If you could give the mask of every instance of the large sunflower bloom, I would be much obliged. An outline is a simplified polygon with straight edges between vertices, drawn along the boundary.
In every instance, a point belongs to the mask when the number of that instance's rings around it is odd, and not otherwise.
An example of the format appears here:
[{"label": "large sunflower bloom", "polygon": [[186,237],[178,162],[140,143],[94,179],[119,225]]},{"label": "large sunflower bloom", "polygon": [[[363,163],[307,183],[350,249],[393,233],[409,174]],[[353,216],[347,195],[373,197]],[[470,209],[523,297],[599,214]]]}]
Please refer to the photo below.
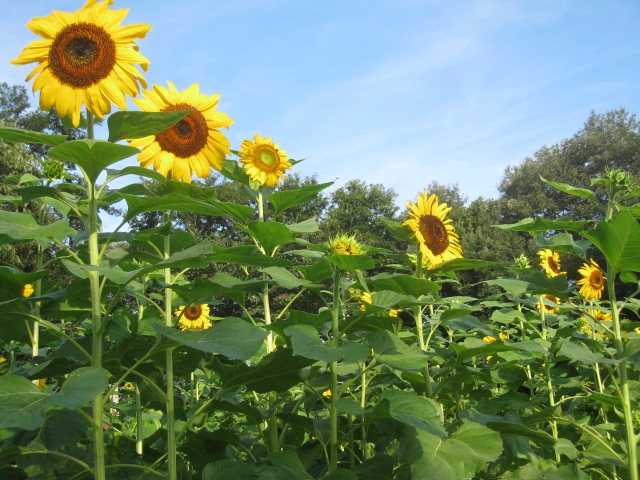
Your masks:
[{"label": "large sunflower bloom", "polygon": [[154,84],[153,90],[146,90],[141,94],[145,97],[133,100],[142,111],[151,112],[163,112],[189,110],[194,110],[173,126],[161,133],[129,141],[131,145],[142,150],[137,159],[143,167],[153,166],[153,169],[165,176],[171,173],[173,179],[191,183],[192,172],[201,179],[209,176],[211,168],[220,171],[225,160],[225,155],[230,154],[228,138],[217,129],[230,126],[233,122],[227,114],[216,111],[220,94],[209,96],[199,93],[199,85],[195,84],[180,93],[172,83],[168,81],[169,89]]},{"label": "large sunflower bloom", "polygon": [[437,195],[433,194],[429,197],[426,189],[422,195],[418,194],[418,204],[409,201],[408,208],[408,214],[410,218],[402,224],[407,225],[413,230],[423,258],[429,259],[429,268],[434,268],[441,263],[458,258],[462,258],[463,254],[459,239],[451,220],[445,217],[451,209],[446,203],[439,204]]},{"label": "large sunflower bloom", "polygon": [[82,9],[72,13],[55,11],[47,17],[36,17],[27,24],[28,28],[43,38],[28,45],[13,63],[19,65],[38,62],[37,66],[27,77],[26,82],[37,76],[33,85],[33,92],[40,90],[40,109],[49,111],[54,105],[60,117],[69,117],[75,126],[79,126],[82,104],[99,119],[111,112],[111,102],[123,111],[127,109],[125,94],[134,97],[140,92],[139,81],[146,89],[146,81],[134,65],[138,64],[146,72],[149,61],[137,51],[136,38],[144,38],[152,26],[144,24],[120,26],[129,9],[113,10],[106,8],[114,2],[107,0],[100,3],[95,0],[88,0]]},{"label": "large sunflower bloom", "polygon": [[548,249],[544,249],[536,253],[541,257],[540,265],[544,270],[548,277],[555,277],[562,274],[566,274],[567,272],[561,270],[560,257],[558,253]]},{"label": "large sunflower bloom", "polygon": [[185,308],[185,306],[180,306],[174,313],[175,316],[179,318],[179,326],[182,331],[190,330],[202,330],[210,328],[212,324],[209,318],[210,307],[206,304],[200,305],[193,305]]},{"label": "large sunflower bloom", "polygon": [[577,271],[584,277],[577,282],[577,284],[582,286],[579,291],[586,299],[601,299],[603,290],[604,290],[606,277],[604,276],[597,263],[592,259],[590,258],[591,264],[584,263],[582,267]]},{"label": "large sunflower bloom", "polygon": [[245,170],[251,180],[260,184],[272,187],[280,185],[280,179],[286,179],[284,172],[292,168],[285,151],[279,149],[279,144],[274,144],[269,137],[262,138],[260,134],[256,134],[252,140],[244,140],[240,145],[242,149],[238,154]]}]

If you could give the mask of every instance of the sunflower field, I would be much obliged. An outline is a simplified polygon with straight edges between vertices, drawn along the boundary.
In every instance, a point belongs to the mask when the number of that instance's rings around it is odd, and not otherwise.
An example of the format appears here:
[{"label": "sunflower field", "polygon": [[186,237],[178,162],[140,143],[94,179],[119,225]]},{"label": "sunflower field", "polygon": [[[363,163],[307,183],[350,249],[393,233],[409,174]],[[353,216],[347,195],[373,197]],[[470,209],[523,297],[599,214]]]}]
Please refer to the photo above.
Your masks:
[{"label": "sunflower field", "polygon": [[[201,94],[196,83],[182,92],[173,85],[148,87],[143,75],[150,61],[139,52],[135,40],[144,37],[150,25],[121,25],[127,11],[110,9],[109,1],[88,0],[81,10],[34,18],[27,26],[42,38],[27,46],[13,64],[37,64],[29,77],[45,111],[52,107],[74,127],[86,128],[87,139],[68,141],[66,137],[0,126],[3,141],[51,146],[40,178],[28,174],[4,179],[16,187],[1,201],[17,208],[0,211],[0,244],[32,247],[38,261],[31,272],[0,265],[0,479],[237,479],[284,480],[639,479],[637,446],[640,439],[640,223],[640,189],[628,173],[613,169],[592,180],[593,190],[543,180],[556,190],[602,206],[602,216],[592,220],[530,218],[498,228],[531,234],[539,249],[537,260],[517,256],[509,277],[489,280],[501,293],[484,298],[443,295],[442,285],[458,282],[457,272],[486,267],[490,262],[466,258],[448,206],[426,190],[408,203],[404,221],[385,225],[405,248],[394,252],[366,245],[348,230],[322,243],[312,242],[319,225],[313,216],[291,225],[278,221],[286,211],[316,199],[331,183],[280,190],[297,163],[270,138],[257,134],[233,149],[222,130],[234,122],[218,109],[219,95]],[[188,212],[223,218],[248,241],[226,248],[174,227],[175,215]],[[236,184],[246,204],[218,200],[216,188],[192,184],[192,177],[207,178],[213,169]],[[100,210],[124,201],[126,208],[119,228],[102,232]],[[121,232],[129,220],[156,211],[163,219],[151,228]],[[581,262],[578,282],[568,280],[562,261],[573,256]],[[107,116],[108,140],[94,139],[94,122]],[[302,297],[313,298],[319,308],[298,311],[292,306]],[[139,166],[115,170],[110,166],[127,157],[137,158]],[[233,305],[238,316],[216,317],[216,305]],[[126,96],[133,97],[139,111],[126,111]],[[39,204],[39,214],[24,213],[26,204]],[[118,190],[110,185],[124,176],[130,182]]]}]

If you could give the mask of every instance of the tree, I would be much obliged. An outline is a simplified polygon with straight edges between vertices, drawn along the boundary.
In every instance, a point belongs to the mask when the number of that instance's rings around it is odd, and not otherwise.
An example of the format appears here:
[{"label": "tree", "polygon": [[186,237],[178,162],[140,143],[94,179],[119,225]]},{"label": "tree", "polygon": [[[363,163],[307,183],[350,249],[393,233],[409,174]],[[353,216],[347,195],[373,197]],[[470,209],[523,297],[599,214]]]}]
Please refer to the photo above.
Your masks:
[{"label": "tree", "polygon": [[568,195],[542,182],[540,176],[548,180],[568,184],[575,187],[593,189],[600,197],[604,192],[604,188],[598,185],[591,187],[590,180],[603,174],[607,168],[618,168],[628,172],[637,177],[640,173],[640,124],[635,114],[631,114],[624,109],[620,109],[601,114],[591,113],[581,130],[572,137],[550,147],[545,146],[516,166],[508,166],[499,187],[504,202],[503,219],[505,223],[514,223],[525,218],[539,215],[551,219],[567,215],[576,220],[583,219],[602,218],[602,213],[595,203],[583,198]]},{"label": "tree", "polygon": [[404,250],[407,246],[400,246],[398,242],[386,229],[382,221],[383,219],[397,221],[401,220],[397,216],[398,208],[395,203],[397,195],[392,189],[387,189],[381,184],[369,185],[359,180],[352,180],[330,194],[329,204],[325,218],[321,221],[321,230],[327,239],[339,234],[355,234],[359,242],[370,246],[387,249],[393,252]]}]

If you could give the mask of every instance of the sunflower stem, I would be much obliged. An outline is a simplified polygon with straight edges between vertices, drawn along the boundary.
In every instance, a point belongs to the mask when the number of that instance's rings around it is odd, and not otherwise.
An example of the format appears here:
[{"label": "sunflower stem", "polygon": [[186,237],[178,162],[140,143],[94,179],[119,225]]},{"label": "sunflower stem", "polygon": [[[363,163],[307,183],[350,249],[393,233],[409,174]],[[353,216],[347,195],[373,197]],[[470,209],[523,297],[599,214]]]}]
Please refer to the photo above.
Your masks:
[{"label": "sunflower stem", "polygon": [[[92,366],[96,368],[102,368],[102,312],[99,273],[94,270],[88,270],[87,274],[89,278],[92,309],[93,335],[92,342]],[[105,456],[103,422],[104,399],[102,395],[97,395],[92,399],[93,413],[93,424],[95,475],[96,480],[105,480],[106,476],[105,465]],[[100,263],[99,253],[98,236],[99,231],[98,202],[96,186],[92,180],[86,178],[88,193],[88,219],[87,226],[89,253],[89,265],[98,267]],[[87,137],[93,140],[93,114],[87,110]]]},{"label": "sunflower stem", "polygon": [[[269,392],[268,397],[269,407],[272,411],[270,416],[269,425],[269,440],[271,454],[280,451],[280,441],[278,431],[278,419],[276,415],[276,410],[275,405],[278,399],[276,392]],[[265,325],[271,325],[272,321],[270,308],[269,289],[268,284],[265,283],[262,296]],[[262,187],[259,187],[257,191],[258,219],[261,223],[265,221]],[[275,350],[273,333],[269,331],[266,341],[267,354],[271,353]],[[263,272],[263,279],[268,279],[268,275]]]},{"label": "sunflower stem", "polygon": [[136,453],[139,455],[143,455],[143,422],[142,411],[141,396],[139,388],[136,382],[135,387],[136,416]]},{"label": "sunflower stem", "polygon": [[[338,393],[338,362],[330,362],[331,378],[331,391],[330,414],[330,460],[329,471],[333,472],[337,470],[338,430],[337,405],[336,403],[339,398]],[[340,284],[342,276],[342,272],[336,267],[334,267],[333,284],[333,294],[332,317],[333,324],[332,329],[332,338],[331,345],[336,349],[339,345],[339,339],[340,335],[339,324],[340,290]]]},{"label": "sunflower stem", "polygon": [[[175,403],[173,379],[174,379],[173,349],[169,348],[165,353],[166,367],[166,388],[167,442],[167,479],[172,480],[177,480],[177,454],[175,424]],[[165,307],[164,314],[166,326],[172,327],[172,291],[168,286],[165,290]],[[171,256],[171,240],[169,235],[164,235],[164,250],[163,255],[166,260]],[[170,268],[164,268],[164,279],[166,284],[170,285],[172,280]],[[170,225],[170,212],[164,212],[164,223]]]},{"label": "sunflower stem", "polygon": [[[40,325],[38,321],[34,321],[33,324],[32,351],[32,356],[35,357],[38,355],[39,347],[39,333]],[[38,242],[37,249],[36,271],[40,271],[43,269],[44,259],[44,249]],[[35,283],[34,294],[35,297],[39,297],[42,292],[42,279],[38,279]],[[43,227],[44,219],[45,207],[43,203],[39,210],[39,225]],[[35,307],[35,316],[39,318],[40,312],[40,308],[41,302],[37,300]]]},{"label": "sunflower stem", "polygon": [[[549,404],[552,408],[556,406],[551,377],[550,356],[546,354],[544,355],[545,367],[545,373]],[[543,296],[541,294],[540,299],[540,315],[542,335],[543,340],[547,340],[547,332],[546,317],[545,317]],[[558,436],[557,421],[551,421],[550,424],[554,440],[557,442]],[[555,451],[556,464],[559,465],[561,460],[559,453]]]}]

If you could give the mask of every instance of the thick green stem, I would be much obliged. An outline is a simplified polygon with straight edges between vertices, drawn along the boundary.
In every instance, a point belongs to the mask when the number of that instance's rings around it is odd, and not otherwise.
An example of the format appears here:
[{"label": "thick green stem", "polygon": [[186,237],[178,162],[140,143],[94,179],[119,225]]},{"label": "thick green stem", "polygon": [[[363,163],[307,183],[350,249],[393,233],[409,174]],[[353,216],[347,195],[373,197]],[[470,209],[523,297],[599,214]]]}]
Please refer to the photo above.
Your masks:
[{"label": "thick green stem", "polygon": [[[617,368],[619,377],[619,397],[621,401],[623,409],[628,454],[629,476],[630,480],[639,480],[639,473],[637,449],[637,441],[633,423],[633,416],[627,372],[627,362],[623,361],[618,364]],[[609,263],[607,266],[608,275],[607,284],[614,329],[614,343],[618,358],[622,358],[624,354],[620,321],[615,292],[615,275],[611,275],[612,269]]]},{"label": "thick green stem", "polygon": [[[177,480],[177,453],[175,423],[175,405],[174,386],[173,382],[174,378],[173,349],[169,348],[165,353],[166,367],[166,408],[167,422],[166,426],[167,432],[167,479],[172,480]],[[171,327],[173,322],[172,319],[172,290],[169,288],[165,288],[165,325]],[[170,245],[170,235],[164,236],[164,259],[169,258],[171,254]],[[172,281],[170,268],[164,269],[164,279],[166,284],[170,285]],[[165,223],[170,223],[170,215],[167,211],[164,216]]]},{"label": "thick green stem", "polygon": [[136,413],[136,453],[143,456],[143,423],[142,412],[141,397],[139,388],[137,384],[135,384],[135,391]]},{"label": "thick green stem", "polygon": [[[93,328],[92,351],[92,367],[102,368],[102,329],[103,331],[99,273],[90,269],[87,273],[90,283]],[[103,417],[104,403],[102,395],[96,395],[92,400],[94,426],[93,426],[95,473],[96,480],[104,480],[106,476],[105,470]],[[99,253],[98,236],[99,230],[98,201],[95,183],[87,178],[88,190],[88,229],[89,262],[90,266],[99,266],[100,262]],[[89,139],[93,139],[93,115],[87,110],[87,135]]]},{"label": "thick green stem", "polygon": [[[40,326],[38,321],[33,321],[33,328],[32,353],[33,358],[38,355],[39,345],[39,334]],[[42,271],[43,267],[44,248],[38,243],[37,248],[37,256],[36,271]],[[35,283],[34,294],[37,298],[42,294],[42,279],[38,279]],[[42,204],[39,213],[39,225],[43,227],[45,209],[44,204]],[[40,306],[40,301],[36,301],[35,315],[39,318]]]},{"label": "thick green stem", "polygon": [[[556,404],[552,385],[551,374],[550,357],[546,354],[544,355],[545,367],[545,374],[549,403],[550,407],[555,407]],[[547,338],[547,330],[543,299],[545,297],[540,295],[540,314],[542,337],[545,341]],[[551,420],[550,424],[553,437],[557,443],[558,437],[558,433],[557,422]],[[555,451],[556,464],[559,465],[561,460],[558,452]]]},{"label": "thick green stem", "polygon": [[[363,462],[368,459],[367,429],[364,420],[361,424],[361,433],[362,439],[361,443],[362,457]],[[363,410],[366,408],[366,400],[367,380],[365,371],[363,370],[361,377],[361,388],[360,405]]]},{"label": "thick green stem", "polygon": [[[270,450],[272,453],[280,451],[280,442],[278,430],[278,420],[274,406],[277,401],[277,392],[269,392],[268,398],[270,407],[272,410],[269,421],[269,438]],[[265,325],[271,325],[272,321],[270,307],[269,291],[268,284],[265,283],[262,296]],[[259,188],[257,192],[258,215],[260,223],[265,221],[262,188]],[[267,353],[273,352],[275,348],[273,332],[269,331],[266,341]],[[266,273],[262,275],[264,279],[268,278]],[[268,255],[272,252],[263,252]]]},{"label": "thick green stem", "polygon": [[[337,471],[338,431],[337,399],[339,399],[338,390],[338,362],[330,362],[331,378],[331,391],[330,414],[330,459],[329,472]],[[340,332],[339,325],[340,293],[340,284],[342,276],[341,271],[335,267],[333,278],[333,294],[332,317],[333,323],[331,344],[336,349],[339,345]]]}]

